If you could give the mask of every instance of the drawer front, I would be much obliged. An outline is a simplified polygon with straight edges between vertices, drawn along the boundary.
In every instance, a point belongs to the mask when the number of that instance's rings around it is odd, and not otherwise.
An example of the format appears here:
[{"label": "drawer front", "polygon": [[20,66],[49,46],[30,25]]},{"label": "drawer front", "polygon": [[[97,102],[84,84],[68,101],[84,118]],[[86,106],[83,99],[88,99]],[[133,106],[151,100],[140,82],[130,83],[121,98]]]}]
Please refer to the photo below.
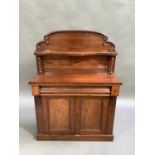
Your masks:
[{"label": "drawer front", "polygon": [[40,95],[44,96],[45,94],[45,96],[48,95],[60,95],[69,96],[67,95],[74,96],[83,96],[87,95],[96,96],[110,96],[110,87],[41,87],[40,90]]},{"label": "drawer front", "polygon": [[67,96],[118,96],[119,94],[119,87],[118,85],[108,86],[97,87],[89,86],[81,86],[77,87],[73,86],[72,87],[62,86],[46,86],[32,85],[32,95],[35,96]]}]

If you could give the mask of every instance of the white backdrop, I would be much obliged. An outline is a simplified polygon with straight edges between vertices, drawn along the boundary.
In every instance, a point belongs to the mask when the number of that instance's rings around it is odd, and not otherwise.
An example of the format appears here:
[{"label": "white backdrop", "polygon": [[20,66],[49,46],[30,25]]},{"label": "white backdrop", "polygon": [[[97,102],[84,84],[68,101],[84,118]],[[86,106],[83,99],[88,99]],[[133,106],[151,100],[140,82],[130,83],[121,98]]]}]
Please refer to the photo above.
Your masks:
[{"label": "white backdrop", "polygon": [[[130,100],[134,97],[134,0],[20,0],[20,155],[53,155],[92,155],[96,154],[101,155],[134,155],[134,100]],[[116,72],[117,74],[123,82],[123,86],[121,87],[120,96],[117,102],[114,130],[115,138],[114,142],[106,143],[108,142],[40,142],[36,141],[34,137],[36,133],[34,103],[30,87],[28,86],[28,82],[36,72],[35,59],[33,52],[34,52],[36,43],[42,40],[44,35],[56,30],[70,30],[73,29],[91,30],[103,33],[109,37],[109,40],[115,44],[118,55],[116,63]]]},{"label": "white backdrop", "polygon": [[116,65],[116,72],[120,77],[123,82],[123,86],[121,89],[120,97],[134,97],[134,0],[20,0],[20,93],[29,93],[30,96],[30,90],[27,83],[36,72],[35,59],[33,52],[34,52],[36,43],[43,39],[44,35],[56,30],[80,29],[97,31],[106,34],[109,38],[109,40],[115,43],[118,54]]}]

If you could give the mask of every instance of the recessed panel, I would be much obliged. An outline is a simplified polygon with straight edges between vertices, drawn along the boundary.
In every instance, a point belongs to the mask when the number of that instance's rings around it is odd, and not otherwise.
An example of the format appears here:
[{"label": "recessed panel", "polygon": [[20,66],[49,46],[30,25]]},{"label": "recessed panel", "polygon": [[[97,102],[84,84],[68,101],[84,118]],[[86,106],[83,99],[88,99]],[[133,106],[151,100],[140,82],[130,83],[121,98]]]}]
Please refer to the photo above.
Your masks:
[{"label": "recessed panel", "polygon": [[102,100],[97,98],[93,98],[86,97],[82,99],[81,100],[82,107],[81,112],[82,112],[81,115],[81,132],[82,130],[85,131],[97,131],[101,129],[101,123],[102,107]]},{"label": "recessed panel", "polygon": [[69,130],[69,120],[70,122],[69,117],[69,99],[67,98],[51,98],[49,101],[49,126],[50,130]]}]

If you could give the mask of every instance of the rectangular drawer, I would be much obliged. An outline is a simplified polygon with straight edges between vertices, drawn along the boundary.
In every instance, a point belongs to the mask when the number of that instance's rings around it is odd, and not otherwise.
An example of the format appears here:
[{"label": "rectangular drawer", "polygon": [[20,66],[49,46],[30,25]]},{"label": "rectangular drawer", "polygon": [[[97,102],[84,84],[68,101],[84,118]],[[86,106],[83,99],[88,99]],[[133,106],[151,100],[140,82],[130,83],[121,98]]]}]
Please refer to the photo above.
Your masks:
[{"label": "rectangular drawer", "polygon": [[95,96],[110,96],[110,87],[51,87],[44,86],[40,87],[40,95],[44,96],[45,95],[63,95],[78,96],[88,95]]}]

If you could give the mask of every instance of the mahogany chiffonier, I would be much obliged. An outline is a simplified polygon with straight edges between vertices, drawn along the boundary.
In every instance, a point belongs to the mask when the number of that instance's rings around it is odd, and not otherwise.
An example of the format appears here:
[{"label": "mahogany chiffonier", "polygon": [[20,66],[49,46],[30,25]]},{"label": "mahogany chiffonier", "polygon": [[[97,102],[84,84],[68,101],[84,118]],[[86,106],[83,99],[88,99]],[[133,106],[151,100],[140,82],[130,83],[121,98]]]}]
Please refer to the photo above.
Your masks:
[{"label": "mahogany chiffonier", "polygon": [[37,68],[37,75],[33,77],[29,83],[32,87],[32,94],[35,100],[36,117],[37,127],[37,140],[80,140],[109,141],[113,141],[113,129],[116,100],[119,93],[121,82],[114,73],[116,54],[114,43],[109,42],[107,37],[103,34],[89,31],[58,31],[49,34],[44,37],[44,41],[38,42],[35,53]]}]

